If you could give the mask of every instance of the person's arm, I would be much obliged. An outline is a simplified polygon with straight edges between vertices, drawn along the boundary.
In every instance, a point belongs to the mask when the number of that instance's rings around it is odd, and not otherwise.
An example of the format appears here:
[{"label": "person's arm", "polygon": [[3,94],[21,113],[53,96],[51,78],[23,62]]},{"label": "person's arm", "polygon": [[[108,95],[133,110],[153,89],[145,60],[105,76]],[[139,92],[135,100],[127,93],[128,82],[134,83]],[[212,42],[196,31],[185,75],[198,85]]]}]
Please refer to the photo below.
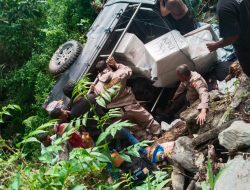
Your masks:
[{"label": "person's arm", "polygon": [[202,125],[204,124],[206,120],[206,116],[208,109],[209,96],[208,91],[207,84],[203,81],[201,79],[196,81],[193,84],[193,86],[196,90],[199,95],[200,103],[197,108],[200,112],[198,116],[196,117],[197,123],[198,124]]},{"label": "person's arm", "polygon": [[182,82],[181,82],[174,95],[171,101],[172,101],[176,100],[179,96],[180,95],[185,92],[187,88],[186,87],[184,83]]},{"label": "person's arm", "polygon": [[240,26],[239,21],[237,17],[238,12],[237,12],[232,4],[237,4],[237,2],[233,2],[233,1],[229,3],[229,5],[228,9],[222,8],[224,7],[219,7],[218,10],[219,27],[221,38],[222,36],[222,40],[215,42],[208,43],[207,46],[210,51],[214,51],[218,49],[234,43],[236,42],[239,37],[240,31]]},{"label": "person's arm", "polygon": [[166,15],[170,14],[170,12],[167,8],[165,4],[164,0],[160,0],[160,10],[161,16],[168,16]]},{"label": "person's arm", "polygon": [[211,42],[206,44],[208,49],[211,51],[209,52],[215,51],[219,48],[222,48],[228,45],[235,43],[239,37],[239,35],[237,35],[233,36],[227,37],[215,42]]},{"label": "person's arm", "polygon": [[131,77],[132,73],[132,69],[129,67],[122,64],[118,64],[118,69],[121,70],[121,73],[119,77],[121,81],[125,80],[125,81]]}]

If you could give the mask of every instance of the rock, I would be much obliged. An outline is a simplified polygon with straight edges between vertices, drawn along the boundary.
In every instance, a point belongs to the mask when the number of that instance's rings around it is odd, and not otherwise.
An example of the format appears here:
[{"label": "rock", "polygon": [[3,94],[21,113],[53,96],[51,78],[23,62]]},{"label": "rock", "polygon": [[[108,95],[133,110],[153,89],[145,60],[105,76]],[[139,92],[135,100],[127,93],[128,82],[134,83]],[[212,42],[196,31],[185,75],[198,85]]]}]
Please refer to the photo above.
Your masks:
[{"label": "rock", "polygon": [[196,181],[192,180],[191,181],[186,189],[187,190],[195,190],[195,182]]},{"label": "rock", "polygon": [[245,104],[243,110],[244,114],[250,116],[250,99],[249,99],[245,101]]},{"label": "rock", "polygon": [[234,109],[238,107],[242,101],[242,100],[244,97],[245,96],[248,94],[249,94],[248,91],[248,87],[244,85],[243,85],[239,87],[238,88],[235,93],[234,97],[232,99],[230,106],[233,110]]},{"label": "rock", "polygon": [[250,146],[250,124],[243,121],[234,121],[229,128],[226,129],[219,134],[219,140],[220,144],[230,151],[235,150],[236,150],[243,147]]},{"label": "rock", "polygon": [[218,101],[222,99],[223,98],[223,94],[222,96],[221,93],[217,90],[213,90],[209,92],[209,97],[211,98],[209,98],[211,102]]},{"label": "rock", "polygon": [[166,187],[161,190],[171,190],[171,188],[170,187]]},{"label": "rock", "polygon": [[202,187],[201,182],[196,182],[195,185],[195,190],[202,190]]},{"label": "rock", "polygon": [[200,100],[197,100],[184,111],[180,113],[180,117],[182,120],[187,122],[188,123],[192,123],[195,118],[196,118],[199,113],[199,110],[197,110],[197,107],[200,102]]},{"label": "rock", "polygon": [[198,152],[194,150],[194,146],[192,144],[192,139],[188,138],[190,137],[183,136],[185,137],[179,137],[175,142],[175,146],[171,155],[172,160],[177,163],[182,167],[185,169],[186,169],[191,172],[196,172],[201,165],[204,160],[204,158],[203,154]]},{"label": "rock", "polygon": [[184,170],[178,167],[175,167],[174,166],[173,171],[171,175],[172,186],[173,190],[184,190],[184,186],[185,178],[181,173],[185,172],[183,171]]},{"label": "rock", "polygon": [[242,156],[238,156],[234,159],[232,160],[227,163],[227,165],[222,172],[222,173],[219,178],[216,182],[214,190],[249,190],[250,178],[250,160],[249,158],[245,160],[244,160]]},{"label": "rock", "polygon": [[196,124],[196,118],[199,113],[197,109],[197,107],[200,102],[200,100],[198,100],[180,114],[180,118],[186,122],[188,126],[192,133],[202,134],[207,131],[212,129],[215,127],[217,127],[219,122],[223,122],[226,120],[221,121],[221,119],[226,111],[228,105],[226,101],[225,96],[219,94],[219,92],[215,90],[209,92],[210,97],[209,108],[209,112],[207,113],[206,122],[202,127]]}]

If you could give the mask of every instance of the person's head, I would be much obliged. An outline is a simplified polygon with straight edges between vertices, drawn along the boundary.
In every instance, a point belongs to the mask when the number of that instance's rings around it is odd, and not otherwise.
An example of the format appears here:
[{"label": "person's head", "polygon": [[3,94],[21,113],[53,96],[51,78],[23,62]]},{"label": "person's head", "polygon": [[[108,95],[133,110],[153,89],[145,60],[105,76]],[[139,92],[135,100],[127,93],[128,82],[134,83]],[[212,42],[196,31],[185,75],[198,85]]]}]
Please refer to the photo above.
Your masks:
[{"label": "person's head", "polygon": [[181,65],[176,68],[176,72],[177,76],[181,82],[182,82],[186,81],[190,79],[191,72],[189,68],[186,64],[183,64]]},{"label": "person's head", "polygon": [[73,91],[76,85],[76,82],[74,81],[68,81],[64,87],[63,86],[63,91],[66,96],[71,99],[72,97]]},{"label": "person's head", "polygon": [[51,145],[51,140],[50,135],[47,134],[47,133],[43,133],[39,135],[38,138],[39,139],[41,143],[43,143],[44,146],[47,147]]},{"label": "person's head", "polygon": [[110,69],[116,70],[117,68],[117,62],[113,56],[109,58],[108,58],[106,62],[107,62],[107,64],[112,68]]},{"label": "person's head", "polygon": [[106,60],[101,60],[99,61],[98,61],[95,67],[98,72],[102,72],[107,66],[106,62],[104,61]]},{"label": "person's head", "polygon": [[62,123],[67,121],[68,120],[70,116],[70,112],[61,108],[56,108],[50,112],[50,117],[55,119],[59,119]]}]

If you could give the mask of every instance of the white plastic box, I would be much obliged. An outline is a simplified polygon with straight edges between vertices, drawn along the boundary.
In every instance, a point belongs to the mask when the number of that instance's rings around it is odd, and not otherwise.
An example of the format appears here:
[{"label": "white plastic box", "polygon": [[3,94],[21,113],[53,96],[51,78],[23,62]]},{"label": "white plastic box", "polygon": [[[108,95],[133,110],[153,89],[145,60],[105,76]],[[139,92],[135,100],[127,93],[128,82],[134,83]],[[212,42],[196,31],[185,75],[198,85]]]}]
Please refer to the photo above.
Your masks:
[{"label": "white plastic box", "polygon": [[144,45],[153,58],[154,60],[152,67],[151,75],[152,79],[156,79],[154,86],[159,87],[165,87],[174,85],[178,80],[177,76],[175,71],[178,66],[182,64],[186,64],[191,68],[189,69],[194,69],[194,64],[190,58],[189,53],[189,45],[186,39],[177,31],[173,30]]},{"label": "white plastic box", "polygon": [[152,71],[151,65],[153,65],[154,60],[147,50],[142,42],[136,35],[130,33],[126,33],[115,52],[115,55],[118,59],[120,61],[124,64],[130,67],[133,71],[133,73],[142,74],[147,77],[151,79],[151,69]]},{"label": "white plastic box", "polygon": [[195,69],[197,72],[202,74],[207,72],[211,69],[213,65],[217,60],[217,55],[216,51],[212,52],[209,51],[206,45],[206,43],[210,42],[214,40],[213,37],[212,33],[207,29],[199,31],[198,32],[191,35],[187,37],[186,38],[189,44],[189,53],[191,58],[195,64]]}]

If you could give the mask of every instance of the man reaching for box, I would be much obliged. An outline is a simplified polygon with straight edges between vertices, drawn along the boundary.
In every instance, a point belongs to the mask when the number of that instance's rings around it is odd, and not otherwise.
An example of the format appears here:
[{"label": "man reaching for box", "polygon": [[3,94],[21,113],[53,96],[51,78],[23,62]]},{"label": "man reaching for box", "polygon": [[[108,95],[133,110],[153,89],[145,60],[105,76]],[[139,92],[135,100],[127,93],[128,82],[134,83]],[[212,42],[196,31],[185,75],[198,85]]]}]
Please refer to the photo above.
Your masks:
[{"label": "man reaching for box", "polygon": [[134,132],[138,139],[151,139],[159,135],[161,130],[160,125],[147,110],[140,105],[135,98],[134,94],[130,88],[126,86],[127,79],[131,76],[132,70],[128,67],[122,64],[116,62],[113,56],[106,62],[102,60],[97,63],[96,68],[99,73],[96,80],[95,84],[91,85],[91,91],[97,95],[116,84],[120,84],[121,86],[117,94],[107,106],[108,109],[113,108],[121,108],[122,112],[122,118],[127,119],[134,123],[139,125],[139,127],[133,127],[130,131]]}]

